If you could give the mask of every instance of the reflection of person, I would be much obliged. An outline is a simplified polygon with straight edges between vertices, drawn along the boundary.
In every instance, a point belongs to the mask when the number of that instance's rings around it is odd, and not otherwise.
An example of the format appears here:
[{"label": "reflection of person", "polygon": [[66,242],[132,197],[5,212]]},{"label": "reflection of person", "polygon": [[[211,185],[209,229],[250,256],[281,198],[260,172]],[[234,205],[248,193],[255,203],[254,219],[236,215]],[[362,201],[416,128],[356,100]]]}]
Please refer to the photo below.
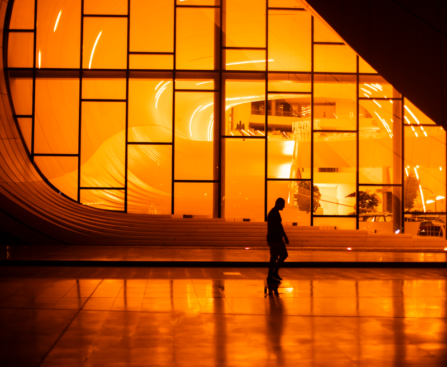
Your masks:
[{"label": "reflection of person", "polygon": [[288,256],[285,244],[289,243],[287,236],[282,225],[282,220],[279,211],[284,209],[285,205],[285,200],[279,197],[276,201],[275,206],[269,213],[267,218],[268,226],[267,242],[270,248],[270,260],[267,281],[278,281],[282,280],[278,273],[280,267]]}]

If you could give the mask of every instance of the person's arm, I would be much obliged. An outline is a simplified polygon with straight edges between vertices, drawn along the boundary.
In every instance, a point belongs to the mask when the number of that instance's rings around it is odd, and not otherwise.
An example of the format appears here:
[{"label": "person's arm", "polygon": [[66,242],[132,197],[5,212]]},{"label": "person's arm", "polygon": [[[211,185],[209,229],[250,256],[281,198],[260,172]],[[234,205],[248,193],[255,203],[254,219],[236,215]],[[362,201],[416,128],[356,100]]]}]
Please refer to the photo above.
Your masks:
[{"label": "person's arm", "polygon": [[280,223],[281,228],[283,233],[284,241],[285,239],[285,244],[289,244],[289,241],[287,236],[284,230],[282,223]]}]

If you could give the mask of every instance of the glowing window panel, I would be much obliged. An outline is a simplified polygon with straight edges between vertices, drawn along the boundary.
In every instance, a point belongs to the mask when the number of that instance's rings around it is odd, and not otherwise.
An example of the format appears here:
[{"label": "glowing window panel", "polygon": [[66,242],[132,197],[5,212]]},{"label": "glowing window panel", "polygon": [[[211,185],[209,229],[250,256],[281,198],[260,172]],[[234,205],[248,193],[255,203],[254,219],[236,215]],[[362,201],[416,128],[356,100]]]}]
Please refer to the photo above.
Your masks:
[{"label": "glowing window panel", "polygon": [[115,211],[124,211],[124,200],[125,194],[124,190],[81,190],[80,200],[81,204],[95,208],[100,209]]},{"label": "glowing window panel", "polygon": [[177,69],[193,70],[195,69],[204,70],[217,69],[218,53],[215,42],[218,37],[216,37],[217,27],[219,17],[218,10],[203,8],[177,8],[177,32],[176,36],[177,42],[177,46],[176,65]]},{"label": "glowing window panel", "polygon": [[314,70],[317,72],[350,72],[355,73],[357,68],[356,58],[356,54],[347,46],[337,45],[314,45],[314,55],[315,61]]},{"label": "glowing window panel", "polygon": [[34,37],[34,33],[22,32],[20,33],[9,33],[8,40],[8,57],[7,55],[8,66],[10,67],[33,68],[33,57]]},{"label": "glowing window panel", "polygon": [[146,70],[150,69],[161,70],[173,70],[174,56],[172,55],[129,55],[129,68],[132,69]]},{"label": "glowing window panel", "polygon": [[126,69],[127,65],[127,19],[123,18],[110,18],[102,17],[100,18],[84,18],[83,68],[90,69]]},{"label": "glowing window panel", "polygon": [[139,52],[173,52],[174,38],[174,1],[160,1],[132,0],[130,4],[130,51]]},{"label": "glowing window panel", "polygon": [[32,115],[33,91],[33,80],[29,78],[18,78],[14,77],[14,72],[10,72],[9,85],[13,102],[14,110],[15,114],[20,115]]},{"label": "glowing window panel", "polygon": [[107,15],[127,15],[127,10],[128,0],[84,0],[84,14]]},{"label": "glowing window panel", "polygon": [[77,200],[78,194],[78,157],[35,157],[35,162],[39,167],[40,170],[55,188],[69,197],[74,200]]},{"label": "glowing window panel", "polygon": [[132,145],[128,147],[128,212],[134,213],[151,214],[171,214],[172,160],[172,150],[171,146],[146,145]]},{"label": "glowing window panel", "polygon": [[[265,59],[266,52],[262,50],[225,50],[225,70],[255,70],[260,71],[265,70],[266,66],[266,57]],[[267,60],[268,63],[274,60]]]},{"label": "glowing window panel", "polygon": [[[124,187],[125,153],[125,116],[126,108],[125,103],[117,102],[82,102],[82,109],[81,154],[81,187],[105,187],[110,188]],[[104,130],[104,126],[109,127]]]},{"label": "glowing window panel", "polygon": [[80,55],[81,23],[79,20],[81,15],[81,3],[76,0],[65,0],[61,1],[45,0],[38,0],[37,28],[36,61],[39,68],[79,68],[80,64]]},{"label": "glowing window panel", "polygon": [[103,72],[97,73],[84,73],[82,89],[82,99],[126,99],[126,81],[121,72],[116,74],[108,72],[104,73]]},{"label": "glowing window panel", "polygon": [[304,8],[304,5],[302,1],[298,0],[269,0],[269,7],[288,8]]},{"label": "glowing window panel", "polygon": [[282,73],[274,74],[276,73],[269,73],[268,78],[268,91],[271,92],[311,92],[311,78],[310,74],[296,74],[292,73],[288,74]]},{"label": "glowing window panel", "polygon": [[176,182],[174,188],[174,215],[189,215],[212,218],[213,216],[213,208],[214,196],[217,191],[217,184],[211,183],[180,183]]},{"label": "glowing window panel", "polygon": [[269,70],[274,71],[311,71],[311,18],[310,14],[306,12],[296,11],[269,10],[269,50],[268,59],[272,60],[269,64]]},{"label": "glowing window panel", "polygon": [[131,142],[172,142],[172,134],[173,86],[172,79],[168,77],[167,79],[150,78],[137,78],[129,80],[129,123],[128,140]]},{"label": "glowing window panel", "polygon": [[14,6],[12,11],[11,18],[9,28],[12,29],[34,29],[34,12],[35,0],[14,0]]},{"label": "glowing window panel", "polygon": [[246,0],[242,1],[236,0],[226,0],[225,15],[225,38],[224,42],[226,47],[266,47],[265,31],[266,25],[266,18],[265,14],[266,10],[265,0]]},{"label": "glowing window panel", "polygon": [[314,17],[314,41],[317,42],[327,42],[340,43],[344,43],[343,39],[328,25],[322,20],[318,17]]}]

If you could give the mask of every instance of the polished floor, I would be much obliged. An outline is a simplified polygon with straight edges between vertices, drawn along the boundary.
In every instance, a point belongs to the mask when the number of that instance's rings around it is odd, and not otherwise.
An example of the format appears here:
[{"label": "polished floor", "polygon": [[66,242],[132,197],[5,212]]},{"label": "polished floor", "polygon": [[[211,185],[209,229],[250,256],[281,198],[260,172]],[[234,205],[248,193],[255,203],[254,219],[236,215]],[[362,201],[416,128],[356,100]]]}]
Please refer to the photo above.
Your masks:
[{"label": "polished floor", "polygon": [[187,268],[1,267],[0,272],[0,366],[136,366],[432,366],[447,366],[447,269],[282,269],[283,282],[276,295],[265,294],[265,270],[256,268],[235,269],[201,268]]},{"label": "polished floor", "polygon": [[[183,262],[188,261],[219,262],[265,262],[269,260],[269,249],[237,249],[162,247],[122,246],[34,246],[0,245],[0,260],[14,260],[53,261],[57,260],[68,261],[123,261],[127,262],[138,261],[146,261]],[[289,255],[288,262],[420,262],[447,262],[447,247],[434,250],[402,250],[396,249],[392,251],[367,251],[359,249],[334,249],[325,251],[319,250],[306,250],[288,247]]]}]

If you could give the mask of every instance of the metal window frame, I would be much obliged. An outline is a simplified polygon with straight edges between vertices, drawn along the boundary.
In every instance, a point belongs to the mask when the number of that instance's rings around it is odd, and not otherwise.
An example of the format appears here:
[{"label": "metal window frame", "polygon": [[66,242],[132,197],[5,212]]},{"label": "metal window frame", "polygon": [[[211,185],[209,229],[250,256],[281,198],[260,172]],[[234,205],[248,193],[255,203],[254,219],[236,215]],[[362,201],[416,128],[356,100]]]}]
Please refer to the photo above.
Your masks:
[{"label": "metal window frame", "polygon": [[[226,4],[225,0],[221,0],[220,5],[211,6],[201,5],[180,5],[174,0],[174,27],[173,52],[160,52],[130,51],[130,25],[131,9],[129,0],[127,14],[116,15],[112,14],[84,14],[84,0],[81,0],[80,26],[80,68],[36,68],[38,0],[34,0],[34,29],[9,29],[14,1],[10,0],[7,6],[5,20],[5,29],[3,37],[3,51],[4,71],[8,96],[13,112],[13,117],[19,132],[20,137],[32,163],[47,184],[55,190],[59,192],[42,173],[35,162],[35,157],[78,157],[77,203],[80,203],[80,190],[125,190],[124,212],[128,212],[128,146],[133,145],[172,145],[171,186],[171,213],[174,215],[175,183],[216,183],[219,197],[216,201],[218,217],[222,217],[222,199],[224,195],[222,188],[222,166],[223,162],[222,149],[223,139],[265,139],[264,166],[264,217],[267,217],[268,182],[289,182],[310,181],[312,189],[314,184],[314,134],[319,132],[338,133],[356,133],[356,215],[318,215],[313,212],[313,200],[311,200],[311,226],[317,217],[344,217],[357,219],[356,229],[359,227],[358,193],[361,187],[370,186],[402,187],[401,209],[402,233],[405,229],[405,215],[411,214],[418,215],[428,214],[423,212],[406,212],[404,208],[405,182],[405,127],[410,125],[405,125],[405,95],[398,98],[362,98],[359,92],[361,76],[380,75],[376,73],[360,73],[360,56],[356,56],[356,72],[315,72],[315,45],[328,45],[341,46],[346,44],[339,42],[315,42],[314,27],[314,17],[311,15],[311,71],[270,71],[276,74],[310,74],[311,92],[280,92],[268,90],[269,66],[267,62],[265,70],[259,71],[233,70],[229,71],[223,70],[223,53],[227,50],[258,50],[265,51],[267,60],[269,52],[269,10],[306,11],[302,8],[292,8],[270,7],[268,0],[266,0],[265,31],[265,47],[226,47],[224,40],[224,11]],[[265,131],[268,132],[268,118],[267,107],[269,94],[305,94],[311,97],[311,179],[268,178],[268,133],[264,137],[226,136],[222,131],[222,112],[224,107],[223,84],[227,73],[236,74],[256,74],[264,76],[265,86]],[[214,127],[219,130],[219,165],[217,173],[218,178],[211,180],[175,180],[175,92],[202,92],[219,93],[219,102],[215,107],[215,115],[220,117]],[[129,82],[132,72],[170,72],[175,85],[176,73],[189,73],[214,72],[219,79],[219,88],[212,90],[192,90],[172,89],[172,142],[128,142],[129,112]],[[124,188],[90,187],[81,187],[82,109],[82,102],[117,102],[126,103],[125,184]],[[36,80],[41,72],[77,72],[79,80],[79,107],[78,154],[50,153],[35,153],[34,148],[35,133],[36,97]],[[360,129],[359,106],[361,100],[401,100],[401,162],[402,180],[400,184],[382,184],[360,183]],[[84,18],[127,18],[127,64],[125,69],[94,69],[95,72],[126,72],[126,99],[82,99],[82,82],[85,73],[90,71],[83,66]],[[177,69],[177,8],[214,9],[219,11],[219,36],[220,41],[218,53],[220,57],[218,70],[193,70]],[[348,75],[356,77],[356,111],[356,130],[314,130],[314,93],[315,75],[328,75]],[[33,68],[8,67],[8,41],[10,33],[33,33]],[[32,115],[15,114],[9,83],[10,71],[25,72],[32,81]],[[147,69],[129,70],[130,55],[173,55],[173,69]],[[26,148],[25,140],[18,124],[18,118],[30,118],[32,123],[30,149]],[[435,127],[440,125],[421,124],[416,126]],[[445,215],[446,211],[428,213]]]}]

